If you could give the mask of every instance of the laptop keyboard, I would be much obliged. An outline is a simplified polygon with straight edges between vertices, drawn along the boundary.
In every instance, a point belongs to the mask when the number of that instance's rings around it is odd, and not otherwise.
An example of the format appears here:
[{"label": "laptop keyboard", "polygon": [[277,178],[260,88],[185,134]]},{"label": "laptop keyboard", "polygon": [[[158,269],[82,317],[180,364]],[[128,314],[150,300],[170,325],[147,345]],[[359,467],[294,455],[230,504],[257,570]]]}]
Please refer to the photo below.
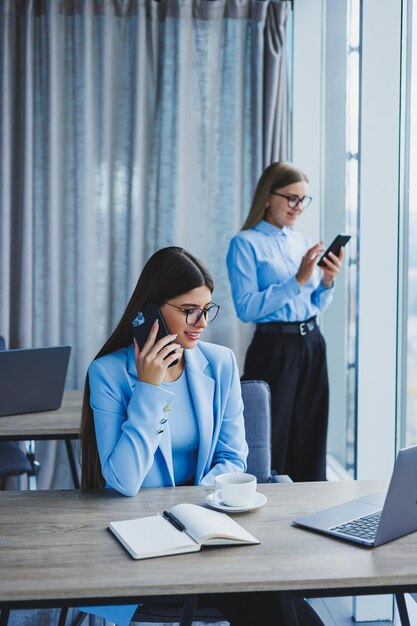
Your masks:
[{"label": "laptop keyboard", "polygon": [[362,539],[370,540],[374,539],[377,531],[382,511],[380,512],[350,521],[330,528],[331,531],[336,531],[348,535]]}]

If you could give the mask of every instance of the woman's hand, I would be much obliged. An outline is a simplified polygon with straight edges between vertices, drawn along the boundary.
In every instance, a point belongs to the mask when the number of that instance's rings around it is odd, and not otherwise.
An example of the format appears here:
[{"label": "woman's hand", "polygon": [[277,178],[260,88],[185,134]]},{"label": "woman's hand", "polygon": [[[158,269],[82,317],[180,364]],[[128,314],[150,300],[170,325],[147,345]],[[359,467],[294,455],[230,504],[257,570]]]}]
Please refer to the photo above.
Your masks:
[{"label": "woman's hand", "polygon": [[136,365],[138,376],[138,380],[157,386],[162,382],[169,365],[181,356],[182,350],[180,344],[175,343],[171,343],[177,336],[176,334],[172,335],[168,335],[155,342],[158,330],[158,321],[155,320],[148,337],[141,351],[135,340],[134,343]]},{"label": "woman's hand", "polygon": [[342,261],[344,253],[343,247],[341,247],[338,256],[331,252],[329,252],[329,259],[326,255],[323,260],[326,266],[323,270],[322,283],[327,287],[332,286],[334,280],[337,274],[341,269]]},{"label": "woman's hand", "polygon": [[323,242],[319,242],[309,249],[303,257],[298,271],[296,275],[296,279],[300,287],[307,283],[310,279],[312,275],[318,258],[320,254],[323,250]]}]

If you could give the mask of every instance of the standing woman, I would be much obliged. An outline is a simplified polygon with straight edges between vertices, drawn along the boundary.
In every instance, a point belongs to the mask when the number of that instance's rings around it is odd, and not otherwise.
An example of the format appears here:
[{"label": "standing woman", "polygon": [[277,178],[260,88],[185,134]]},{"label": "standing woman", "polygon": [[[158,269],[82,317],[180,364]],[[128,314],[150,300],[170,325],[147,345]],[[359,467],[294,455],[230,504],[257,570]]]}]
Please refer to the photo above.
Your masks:
[{"label": "standing woman", "polygon": [[240,233],[231,240],[227,257],[227,264],[234,302],[238,317],[243,321],[256,323],[256,331],[246,354],[243,379],[263,379],[270,385],[272,405],[272,463],[277,472],[289,474],[294,481],[326,480],[326,445],[329,397],[325,342],[317,323],[317,316],[324,311],[332,300],[334,280],[341,267],[343,250],[327,259],[320,277],[316,264],[323,250],[321,242],[312,245],[305,234],[292,230],[297,218],[313,199],[308,194],[308,177],[299,169],[289,162],[275,162],[266,168],[257,183],[250,211]]}]

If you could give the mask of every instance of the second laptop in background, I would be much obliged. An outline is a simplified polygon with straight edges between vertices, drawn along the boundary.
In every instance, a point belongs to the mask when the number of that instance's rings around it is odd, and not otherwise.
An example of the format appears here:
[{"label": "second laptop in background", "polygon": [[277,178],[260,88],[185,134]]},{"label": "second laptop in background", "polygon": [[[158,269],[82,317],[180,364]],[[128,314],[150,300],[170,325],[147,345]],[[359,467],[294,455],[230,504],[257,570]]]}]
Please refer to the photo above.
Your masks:
[{"label": "second laptop in background", "polygon": [[68,345],[47,347],[9,350],[0,351],[0,416],[29,413],[40,411],[55,410],[61,407],[71,349]]}]

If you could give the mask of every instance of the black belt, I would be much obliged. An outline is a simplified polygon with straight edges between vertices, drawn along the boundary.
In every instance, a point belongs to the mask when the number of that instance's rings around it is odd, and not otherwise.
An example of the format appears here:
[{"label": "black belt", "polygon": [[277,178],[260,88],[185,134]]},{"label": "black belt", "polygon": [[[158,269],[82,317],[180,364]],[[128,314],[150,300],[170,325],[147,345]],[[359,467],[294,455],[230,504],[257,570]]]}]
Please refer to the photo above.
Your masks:
[{"label": "black belt", "polygon": [[261,323],[256,325],[256,329],[263,332],[274,333],[288,333],[299,334],[303,336],[307,334],[316,328],[317,326],[316,316],[302,322],[277,322]]}]

